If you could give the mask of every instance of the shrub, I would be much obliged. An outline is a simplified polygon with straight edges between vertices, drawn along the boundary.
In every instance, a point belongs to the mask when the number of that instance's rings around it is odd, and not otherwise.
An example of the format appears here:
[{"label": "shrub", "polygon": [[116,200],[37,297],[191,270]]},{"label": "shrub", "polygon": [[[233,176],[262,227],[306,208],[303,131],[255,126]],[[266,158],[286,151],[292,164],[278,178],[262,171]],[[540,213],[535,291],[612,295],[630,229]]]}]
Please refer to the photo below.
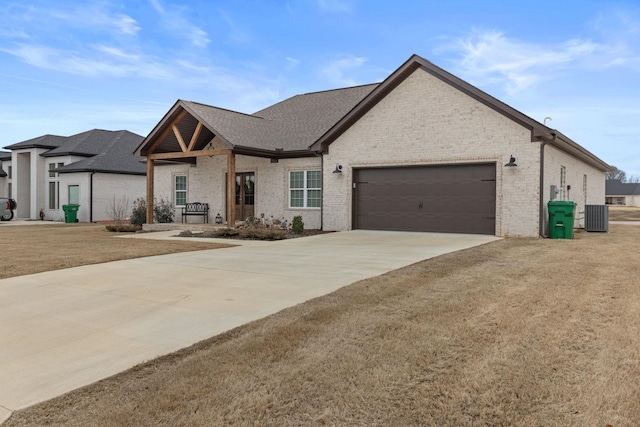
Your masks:
[{"label": "shrub", "polygon": [[110,224],[105,226],[106,230],[112,232],[136,232],[141,230],[143,228],[139,225],[127,224]]},{"label": "shrub", "polygon": [[[120,199],[116,199],[115,194],[111,200],[107,205],[106,211],[109,218],[116,225],[122,225],[126,223],[127,212],[129,208],[129,200],[126,196],[122,196]],[[41,216],[44,217],[44,214],[41,210]]]},{"label": "shrub", "polygon": [[174,219],[174,211],[172,203],[168,200],[160,199],[160,201],[154,201],[154,218],[155,222],[160,223],[172,223]]},{"label": "shrub", "polygon": [[134,225],[138,225],[140,226],[146,222],[146,199],[142,198],[137,198],[133,203],[133,208],[132,213],[130,217],[130,224]]},{"label": "shrub", "polygon": [[[161,198],[160,201],[154,201],[154,221],[158,223],[171,223],[174,219],[174,212],[172,203]],[[133,210],[130,219],[130,223],[133,225],[141,225],[146,223],[146,199],[142,198],[138,198],[133,203]]]},{"label": "shrub", "polygon": [[299,234],[303,233],[304,231],[304,223],[302,219],[302,216],[298,215],[293,218],[292,225],[292,229],[294,233]]}]

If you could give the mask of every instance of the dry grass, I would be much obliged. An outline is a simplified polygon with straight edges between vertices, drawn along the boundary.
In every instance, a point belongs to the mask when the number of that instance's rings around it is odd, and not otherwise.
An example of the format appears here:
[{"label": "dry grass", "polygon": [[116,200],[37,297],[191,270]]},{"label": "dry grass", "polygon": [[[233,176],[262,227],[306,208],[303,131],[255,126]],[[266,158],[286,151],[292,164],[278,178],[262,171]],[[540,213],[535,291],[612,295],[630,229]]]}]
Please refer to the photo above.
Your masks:
[{"label": "dry grass", "polygon": [[119,239],[114,236],[131,234],[107,232],[104,225],[90,224],[73,224],[53,223],[50,225],[0,226],[3,249],[0,258],[0,279],[22,275],[110,261],[173,253],[225,247],[224,245],[201,242],[175,241],[164,241],[160,244],[155,240],[132,239]]},{"label": "dry grass", "polygon": [[432,259],[343,288],[329,295],[299,305],[61,397],[14,414],[5,427],[32,425],[69,426],[103,426],[324,425],[397,426],[450,425],[639,426],[640,420],[640,287],[638,283],[640,227],[613,225],[608,233],[577,233],[574,240],[509,239]]},{"label": "dry grass", "polygon": [[624,206],[618,206],[611,205],[609,208],[609,221],[640,221],[640,207]]}]

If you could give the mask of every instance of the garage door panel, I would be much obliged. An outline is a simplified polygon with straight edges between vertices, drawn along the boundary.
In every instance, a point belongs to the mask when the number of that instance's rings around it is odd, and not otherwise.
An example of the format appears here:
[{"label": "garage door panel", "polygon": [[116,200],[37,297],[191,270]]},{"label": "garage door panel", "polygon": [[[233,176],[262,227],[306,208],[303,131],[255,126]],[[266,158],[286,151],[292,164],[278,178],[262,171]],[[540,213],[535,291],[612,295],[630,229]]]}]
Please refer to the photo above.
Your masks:
[{"label": "garage door panel", "polygon": [[495,234],[495,164],[463,165],[366,169],[354,170],[354,228],[386,230],[451,232],[489,234]]}]

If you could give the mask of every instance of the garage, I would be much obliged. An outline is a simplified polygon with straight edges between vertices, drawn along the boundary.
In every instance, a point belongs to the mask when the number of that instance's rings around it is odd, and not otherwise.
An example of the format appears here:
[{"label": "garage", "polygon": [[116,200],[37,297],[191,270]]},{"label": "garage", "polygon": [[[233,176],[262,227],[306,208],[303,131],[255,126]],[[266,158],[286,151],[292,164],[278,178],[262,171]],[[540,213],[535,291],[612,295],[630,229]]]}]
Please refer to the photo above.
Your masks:
[{"label": "garage", "polygon": [[409,231],[485,234],[495,235],[496,189],[496,163],[471,164],[354,169],[353,178],[353,229]]}]

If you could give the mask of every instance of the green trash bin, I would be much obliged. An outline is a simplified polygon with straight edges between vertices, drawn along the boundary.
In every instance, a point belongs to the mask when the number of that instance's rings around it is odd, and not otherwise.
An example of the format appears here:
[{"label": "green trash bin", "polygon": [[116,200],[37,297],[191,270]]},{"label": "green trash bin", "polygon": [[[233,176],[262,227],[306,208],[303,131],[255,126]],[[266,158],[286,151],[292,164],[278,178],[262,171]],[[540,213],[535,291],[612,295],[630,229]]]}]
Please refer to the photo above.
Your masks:
[{"label": "green trash bin", "polygon": [[572,201],[548,201],[549,223],[549,237],[553,239],[572,239],[573,237],[576,203]]},{"label": "green trash bin", "polygon": [[65,223],[73,223],[78,222],[77,219],[77,212],[80,206],[76,204],[71,204],[67,205],[62,205],[65,217]]}]

